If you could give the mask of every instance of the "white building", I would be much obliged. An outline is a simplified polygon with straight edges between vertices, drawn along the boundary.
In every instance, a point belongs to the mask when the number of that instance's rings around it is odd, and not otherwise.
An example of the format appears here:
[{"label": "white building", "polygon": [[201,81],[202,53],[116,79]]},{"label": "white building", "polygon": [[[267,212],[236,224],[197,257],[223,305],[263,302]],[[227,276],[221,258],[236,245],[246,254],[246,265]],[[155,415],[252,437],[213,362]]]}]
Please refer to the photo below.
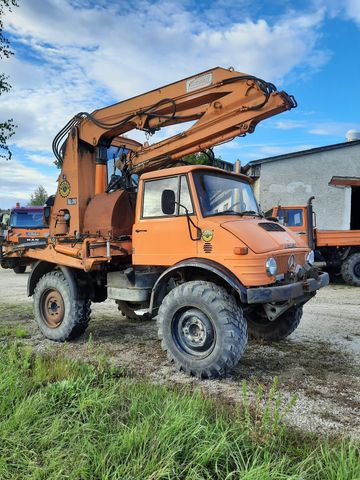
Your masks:
[{"label": "white building", "polygon": [[360,229],[360,137],[351,130],[348,135],[351,141],[252,161],[243,168],[244,172],[255,180],[254,187],[255,193],[263,211],[267,211],[272,207],[279,204],[286,205],[304,205],[311,196],[316,196],[313,203],[317,221],[317,226],[321,229],[343,230],[352,229]]}]

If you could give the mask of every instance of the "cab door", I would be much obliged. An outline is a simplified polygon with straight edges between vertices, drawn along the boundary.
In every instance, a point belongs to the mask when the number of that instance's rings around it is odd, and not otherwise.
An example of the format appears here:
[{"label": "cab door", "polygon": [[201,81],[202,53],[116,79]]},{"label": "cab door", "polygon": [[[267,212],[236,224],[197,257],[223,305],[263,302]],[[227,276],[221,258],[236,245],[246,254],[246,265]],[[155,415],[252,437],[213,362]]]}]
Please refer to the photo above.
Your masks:
[{"label": "cab door", "polygon": [[[137,199],[142,202],[137,211],[137,217],[133,229],[133,265],[147,265],[170,266],[182,260],[196,256],[197,249],[196,230],[194,226],[189,223],[184,206],[188,210],[188,214],[195,225],[197,225],[197,220],[190,192],[187,175],[173,176],[146,180],[141,183]],[[175,211],[171,216],[163,213],[161,205],[162,192],[166,190],[174,190],[176,200]]]}]

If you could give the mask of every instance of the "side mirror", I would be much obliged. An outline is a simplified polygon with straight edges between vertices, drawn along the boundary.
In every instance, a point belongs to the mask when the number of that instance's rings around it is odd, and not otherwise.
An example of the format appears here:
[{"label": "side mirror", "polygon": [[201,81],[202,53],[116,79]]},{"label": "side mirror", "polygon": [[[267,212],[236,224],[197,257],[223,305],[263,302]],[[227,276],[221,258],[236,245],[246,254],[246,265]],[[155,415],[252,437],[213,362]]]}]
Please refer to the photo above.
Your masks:
[{"label": "side mirror", "polygon": [[175,211],[175,192],[172,190],[165,190],[162,192],[161,201],[161,206],[162,212],[166,215],[173,215]]},{"label": "side mirror", "polygon": [[50,206],[46,206],[45,205],[43,214],[44,216],[44,220],[46,224],[49,224],[50,220],[51,211],[51,207]]}]

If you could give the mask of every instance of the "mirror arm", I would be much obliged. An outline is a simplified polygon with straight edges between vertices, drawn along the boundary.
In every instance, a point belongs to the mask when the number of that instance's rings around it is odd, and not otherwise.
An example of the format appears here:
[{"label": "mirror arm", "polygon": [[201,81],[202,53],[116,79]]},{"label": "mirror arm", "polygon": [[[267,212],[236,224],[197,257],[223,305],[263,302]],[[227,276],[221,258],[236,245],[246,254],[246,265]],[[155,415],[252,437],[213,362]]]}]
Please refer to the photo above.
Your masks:
[{"label": "mirror arm", "polygon": [[[178,202],[175,201],[176,204],[181,207],[185,210],[185,214],[187,219],[188,227],[190,238],[193,241],[197,241],[201,239],[202,232],[200,228],[194,223],[189,214],[189,212],[187,208],[183,205]],[[196,237],[195,238],[193,237],[191,229],[190,224],[196,229],[197,233]]]}]

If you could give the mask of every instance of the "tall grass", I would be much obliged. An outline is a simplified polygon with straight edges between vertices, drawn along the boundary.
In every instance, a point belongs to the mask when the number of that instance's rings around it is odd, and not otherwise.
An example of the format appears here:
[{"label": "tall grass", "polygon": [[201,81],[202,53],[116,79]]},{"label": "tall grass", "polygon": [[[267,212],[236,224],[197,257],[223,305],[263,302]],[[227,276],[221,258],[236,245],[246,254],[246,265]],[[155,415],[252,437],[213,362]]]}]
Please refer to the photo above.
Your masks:
[{"label": "tall grass", "polygon": [[201,394],[155,386],[126,376],[124,372],[108,367],[103,359],[93,365],[85,365],[57,356],[36,356],[30,350],[16,345],[0,347],[0,479],[149,479],[228,479],[257,480],[278,479],[355,480],[360,478],[359,447],[351,441],[329,441],[302,435],[295,431],[288,432],[282,424],[278,402],[279,392],[275,382],[270,392],[258,392],[258,401],[265,408],[253,410],[250,404],[246,384],[243,384],[243,406],[239,408],[226,407],[205,397]]}]

